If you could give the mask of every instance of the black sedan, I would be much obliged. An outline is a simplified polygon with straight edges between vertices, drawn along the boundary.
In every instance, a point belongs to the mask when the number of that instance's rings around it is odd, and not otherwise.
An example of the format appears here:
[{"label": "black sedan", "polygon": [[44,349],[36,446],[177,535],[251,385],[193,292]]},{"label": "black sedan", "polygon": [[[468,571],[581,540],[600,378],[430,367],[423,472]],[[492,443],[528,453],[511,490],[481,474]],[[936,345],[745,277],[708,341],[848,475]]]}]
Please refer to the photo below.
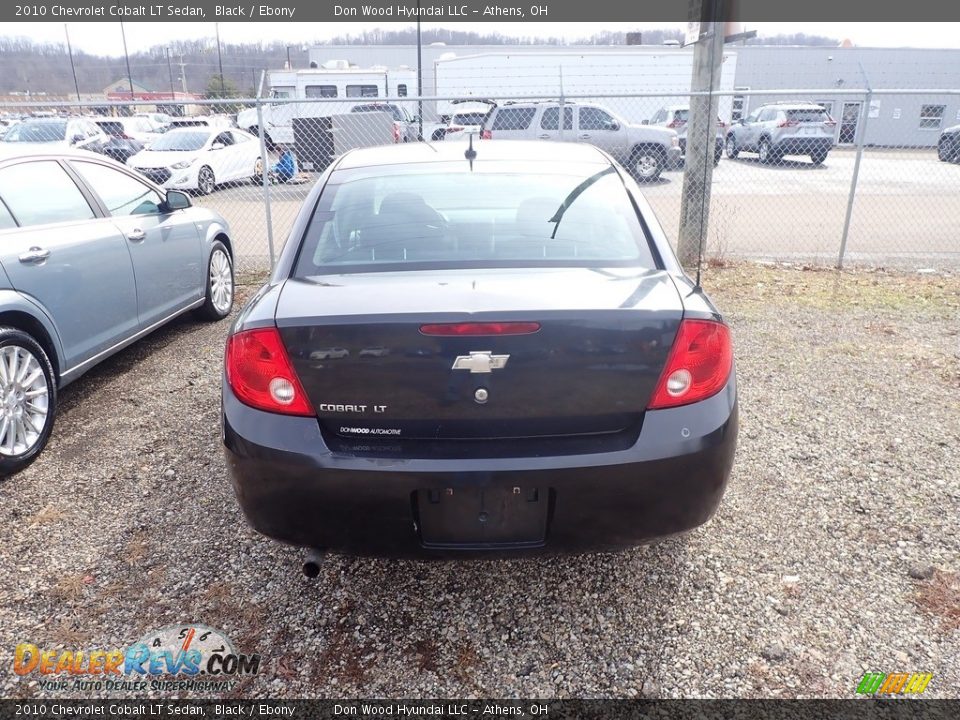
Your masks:
[{"label": "black sedan", "polygon": [[477,144],[474,157],[465,144],[410,144],[350,151],[330,167],[308,196],[271,279],[242,310],[227,340],[222,398],[225,456],[237,497],[251,526],[272,538],[313,550],[388,556],[457,556],[617,549],[690,530],[709,520],[721,500],[733,462],[737,431],[737,395],[729,329],[707,297],[684,275],[649,205],[630,175],[598,149],[585,145],[492,141]]}]

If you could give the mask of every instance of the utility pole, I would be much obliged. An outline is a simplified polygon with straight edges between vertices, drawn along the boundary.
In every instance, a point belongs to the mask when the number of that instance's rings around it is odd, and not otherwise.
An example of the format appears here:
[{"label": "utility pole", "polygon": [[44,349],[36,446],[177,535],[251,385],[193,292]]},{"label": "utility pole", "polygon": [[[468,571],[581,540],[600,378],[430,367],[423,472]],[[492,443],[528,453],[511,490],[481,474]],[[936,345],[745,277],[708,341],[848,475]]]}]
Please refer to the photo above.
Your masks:
[{"label": "utility pole", "polygon": [[[691,95],[685,153],[685,167],[678,240],[678,258],[682,266],[689,268],[697,263],[702,254],[708,225],[717,116],[718,99],[712,95]],[[722,0],[701,0],[704,4],[700,16],[709,20],[699,22],[699,37],[694,46],[691,93],[713,93],[719,87],[723,50],[725,24],[722,20]]]},{"label": "utility pole", "polygon": [[174,84],[170,54],[170,48],[168,45],[165,49],[166,57],[168,68],[169,81],[170,89],[170,98],[172,102],[175,98],[175,93]]},{"label": "utility pole", "polygon": [[72,52],[72,48],[69,36],[68,28],[66,23],[64,23],[64,27],[66,39],[70,61],[76,92],[78,103],[81,99],[77,76]]},{"label": "utility pole", "polygon": [[182,52],[179,56],[180,76],[182,88],[182,92],[186,94],[188,93],[187,86],[185,71],[185,65]]},{"label": "utility pole", "polygon": [[422,90],[422,52],[421,31],[420,8],[420,0],[417,0],[417,24],[416,28],[417,46],[417,73],[418,117],[418,140],[423,141],[423,113]]},{"label": "utility pole", "polygon": [[220,84],[221,86],[221,98],[226,97],[225,87],[225,83],[223,71],[221,49],[219,30],[219,23],[215,23],[216,36],[218,60]]},{"label": "utility pole", "polygon": [[120,25],[123,42],[125,59],[127,71],[131,100],[134,100],[134,90],[127,46],[123,21],[120,21]]}]

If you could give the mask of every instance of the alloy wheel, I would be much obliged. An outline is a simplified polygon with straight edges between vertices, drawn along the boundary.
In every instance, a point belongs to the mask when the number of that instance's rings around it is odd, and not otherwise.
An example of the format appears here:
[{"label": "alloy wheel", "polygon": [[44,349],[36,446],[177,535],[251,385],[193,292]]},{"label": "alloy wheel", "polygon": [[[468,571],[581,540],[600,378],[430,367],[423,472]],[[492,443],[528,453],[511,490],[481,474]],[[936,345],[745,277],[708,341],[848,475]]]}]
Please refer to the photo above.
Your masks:
[{"label": "alloy wheel", "polygon": [[49,410],[50,392],[45,375],[39,361],[29,350],[17,345],[8,345],[0,349],[0,455],[8,457],[22,456],[33,449],[40,439],[46,424]]},{"label": "alloy wheel", "polygon": [[230,261],[226,253],[219,247],[214,249],[211,257],[209,279],[211,300],[214,307],[220,314],[226,314],[231,308],[233,296],[233,281]]}]

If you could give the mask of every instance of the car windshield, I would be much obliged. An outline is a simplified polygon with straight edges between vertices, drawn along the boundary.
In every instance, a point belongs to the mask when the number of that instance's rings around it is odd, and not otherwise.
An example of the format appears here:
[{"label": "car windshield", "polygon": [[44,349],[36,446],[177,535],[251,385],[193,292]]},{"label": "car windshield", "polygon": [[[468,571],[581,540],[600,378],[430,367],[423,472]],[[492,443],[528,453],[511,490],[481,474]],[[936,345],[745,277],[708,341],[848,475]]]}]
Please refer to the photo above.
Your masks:
[{"label": "car windshield", "polygon": [[655,267],[646,237],[620,177],[611,169],[598,164],[584,174],[540,172],[510,172],[487,169],[481,172],[425,170],[357,176],[348,170],[333,174],[317,204],[302,244],[296,275],[302,277],[343,272],[364,272],[408,266],[434,267],[587,266],[622,265]]},{"label": "car windshield", "polygon": [[150,151],[195,151],[201,149],[212,134],[208,131],[171,131],[157,138],[149,148]]},{"label": "car windshield", "polygon": [[8,142],[40,143],[61,141],[65,139],[67,122],[33,122],[25,121],[11,128],[3,138],[3,141]]},{"label": "car windshield", "polygon": [[124,127],[122,123],[118,121],[98,121],[97,124],[103,131],[113,136],[120,136],[124,135]]},{"label": "car windshield", "polygon": [[385,112],[391,115],[395,121],[403,121],[404,119],[402,114],[398,107],[391,105],[363,105],[354,107],[352,111],[355,112]]}]

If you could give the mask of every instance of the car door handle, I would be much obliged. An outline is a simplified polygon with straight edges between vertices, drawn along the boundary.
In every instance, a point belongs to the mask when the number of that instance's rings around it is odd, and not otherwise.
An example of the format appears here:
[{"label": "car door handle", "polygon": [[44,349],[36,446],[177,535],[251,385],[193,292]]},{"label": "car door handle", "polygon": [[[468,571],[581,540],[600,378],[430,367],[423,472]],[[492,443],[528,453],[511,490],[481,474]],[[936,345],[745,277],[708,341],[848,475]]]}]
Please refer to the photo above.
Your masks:
[{"label": "car door handle", "polygon": [[144,240],[146,236],[146,234],[142,229],[138,228],[133,228],[127,235],[128,239],[133,242],[140,242]]},{"label": "car door handle", "polygon": [[50,251],[33,245],[27,252],[19,255],[20,262],[26,264],[39,264],[45,261],[50,255]]},{"label": "car door handle", "polygon": [[582,139],[588,139],[591,137],[590,134],[586,133],[583,133],[578,136]]},{"label": "car door handle", "polygon": [[550,139],[550,135],[548,134],[542,134],[538,136],[541,139]]}]

